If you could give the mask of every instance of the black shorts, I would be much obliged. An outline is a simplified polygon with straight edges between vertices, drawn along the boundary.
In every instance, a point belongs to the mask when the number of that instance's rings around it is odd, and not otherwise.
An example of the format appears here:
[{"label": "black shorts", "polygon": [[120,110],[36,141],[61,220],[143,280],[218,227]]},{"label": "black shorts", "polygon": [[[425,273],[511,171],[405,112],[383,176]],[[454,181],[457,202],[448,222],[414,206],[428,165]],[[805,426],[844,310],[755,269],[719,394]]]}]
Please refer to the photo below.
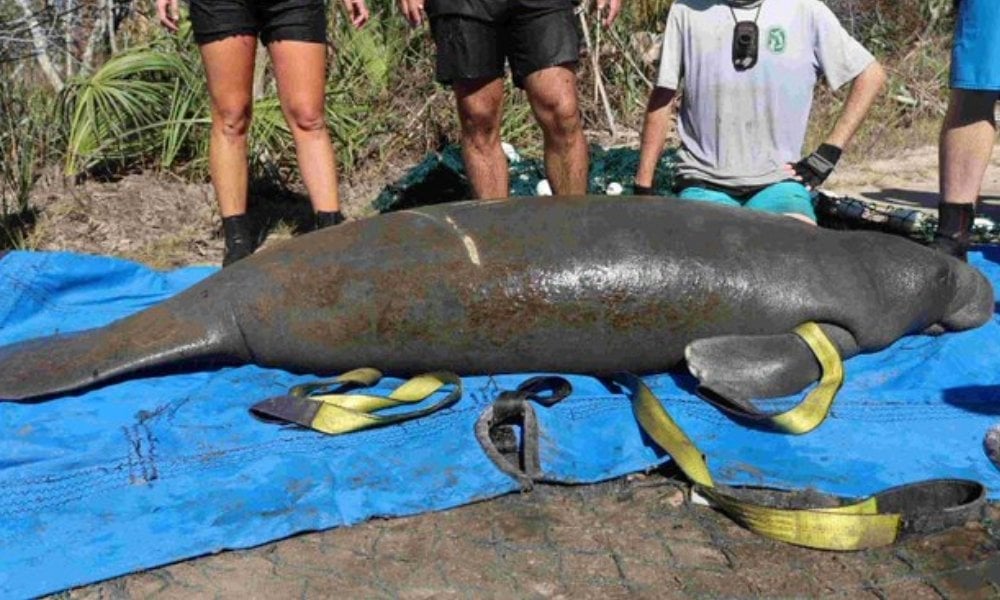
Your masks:
[{"label": "black shorts", "polygon": [[575,63],[579,60],[581,37],[579,20],[575,13],[575,0],[428,0],[426,6],[437,50],[436,79],[445,85],[460,80],[503,77],[505,61],[509,62],[515,86],[522,87],[525,78],[533,72],[556,65]]},{"label": "black shorts", "polygon": [[190,15],[196,43],[204,44],[236,35],[258,35],[265,45],[274,41],[289,40],[326,43],[326,5],[324,0],[190,0]]}]

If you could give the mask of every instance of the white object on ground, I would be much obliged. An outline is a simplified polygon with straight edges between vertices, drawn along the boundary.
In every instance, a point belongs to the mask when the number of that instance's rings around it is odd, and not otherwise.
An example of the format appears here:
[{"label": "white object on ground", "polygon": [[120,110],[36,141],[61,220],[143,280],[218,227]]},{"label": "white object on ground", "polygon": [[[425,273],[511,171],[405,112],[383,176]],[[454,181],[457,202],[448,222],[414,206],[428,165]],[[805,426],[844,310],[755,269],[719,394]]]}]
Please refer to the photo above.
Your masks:
[{"label": "white object on ground", "polygon": [[623,187],[620,183],[616,182],[612,182],[607,185],[606,194],[614,196],[621,195],[623,191]]},{"label": "white object on ground", "polygon": [[707,506],[712,506],[708,498],[698,493],[696,490],[692,489],[690,493],[690,497],[692,505]]},{"label": "white object on ground", "polygon": [[507,157],[510,162],[521,162],[521,157],[514,147],[514,146],[506,142],[501,143],[502,150]]},{"label": "white object on ground", "polygon": [[553,195],[551,187],[547,179],[541,179],[536,186],[536,194],[539,196],[549,196]]}]

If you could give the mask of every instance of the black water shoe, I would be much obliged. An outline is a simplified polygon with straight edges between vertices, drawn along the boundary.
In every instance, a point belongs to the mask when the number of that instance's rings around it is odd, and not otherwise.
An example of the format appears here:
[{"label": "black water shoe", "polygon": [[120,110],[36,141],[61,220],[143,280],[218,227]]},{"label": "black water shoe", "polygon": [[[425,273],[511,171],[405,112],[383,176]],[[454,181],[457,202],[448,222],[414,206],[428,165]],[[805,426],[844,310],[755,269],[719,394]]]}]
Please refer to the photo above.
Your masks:
[{"label": "black water shoe", "polygon": [[252,254],[257,247],[254,238],[251,234],[251,226],[246,214],[222,218],[225,242],[225,252],[222,264],[225,267]]},{"label": "black water shoe", "polygon": [[968,261],[966,255],[971,243],[971,237],[975,214],[974,204],[942,203],[938,207],[939,216],[938,227],[933,240],[928,246],[934,249],[964,261]]},{"label": "black water shoe", "polygon": [[345,221],[345,218],[340,210],[330,212],[324,211],[317,211],[315,214],[315,230],[323,229],[328,227],[337,225]]}]

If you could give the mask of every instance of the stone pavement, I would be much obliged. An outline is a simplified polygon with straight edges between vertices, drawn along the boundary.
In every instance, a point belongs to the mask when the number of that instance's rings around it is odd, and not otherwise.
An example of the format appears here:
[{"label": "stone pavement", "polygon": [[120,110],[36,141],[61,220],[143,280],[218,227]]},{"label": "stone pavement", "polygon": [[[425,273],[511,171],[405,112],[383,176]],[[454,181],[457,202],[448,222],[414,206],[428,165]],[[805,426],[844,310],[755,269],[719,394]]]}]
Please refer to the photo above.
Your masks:
[{"label": "stone pavement", "polygon": [[250,550],[227,552],[113,580],[59,595],[71,599],[194,598],[743,598],[755,597],[892,598],[1000,598],[1000,507],[992,507],[987,520],[929,537],[909,539],[895,547],[856,553],[833,553],[808,550],[759,538],[708,508],[686,504],[681,485],[656,473],[592,486],[570,487],[550,486],[444,512],[399,519],[375,520],[354,527],[302,535]]}]

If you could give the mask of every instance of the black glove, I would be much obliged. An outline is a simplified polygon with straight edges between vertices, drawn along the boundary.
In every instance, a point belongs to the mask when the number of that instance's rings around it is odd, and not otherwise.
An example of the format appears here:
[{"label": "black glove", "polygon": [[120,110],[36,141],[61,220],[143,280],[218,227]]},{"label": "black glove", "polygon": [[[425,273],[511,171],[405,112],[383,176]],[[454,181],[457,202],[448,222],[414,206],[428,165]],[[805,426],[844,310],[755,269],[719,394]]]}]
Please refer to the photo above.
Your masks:
[{"label": "black glove", "polygon": [[656,192],[652,186],[643,186],[635,183],[633,187],[635,196],[657,196]]},{"label": "black glove", "polygon": [[834,169],[842,154],[841,148],[833,145],[824,143],[813,153],[792,165],[793,170],[801,178],[804,185],[811,189],[816,189],[826,181]]}]

